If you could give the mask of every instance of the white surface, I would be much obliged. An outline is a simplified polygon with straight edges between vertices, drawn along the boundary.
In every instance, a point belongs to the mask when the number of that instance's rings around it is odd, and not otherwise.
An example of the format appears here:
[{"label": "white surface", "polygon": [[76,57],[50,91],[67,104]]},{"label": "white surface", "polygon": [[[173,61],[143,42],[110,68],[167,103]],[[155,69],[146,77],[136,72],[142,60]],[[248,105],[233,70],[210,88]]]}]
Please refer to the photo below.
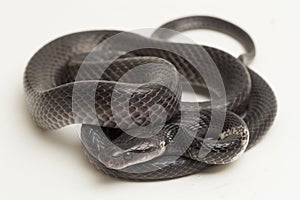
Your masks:
[{"label": "white surface", "polygon": [[[299,85],[300,81],[299,50],[300,41],[299,14],[299,1],[221,1],[217,0],[199,1],[150,0],[146,1],[79,1],[51,1],[45,2],[29,0],[25,1],[0,1],[0,17],[1,33],[0,40],[1,74],[0,85],[1,89],[0,108],[1,135],[0,144],[0,199],[95,199],[177,199],[266,199],[297,198],[300,163],[299,156],[300,152],[299,115]],[[256,40],[257,56],[251,67],[257,71],[271,84],[278,98],[279,111],[274,125],[262,142],[236,162],[227,166],[215,168],[199,174],[175,180],[146,183],[120,181],[101,174],[88,162],[82,151],[79,139],[73,128],[63,129],[54,133],[45,134],[34,126],[25,108],[22,81],[24,69],[29,59],[42,45],[59,36],[73,32],[91,29],[120,29],[125,30],[156,27],[172,19],[195,14],[205,14],[217,16],[228,20],[244,28]],[[211,35],[201,31],[190,33],[191,37],[199,42],[216,46],[237,54],[241,49],[235,42],[218,34]]]}]

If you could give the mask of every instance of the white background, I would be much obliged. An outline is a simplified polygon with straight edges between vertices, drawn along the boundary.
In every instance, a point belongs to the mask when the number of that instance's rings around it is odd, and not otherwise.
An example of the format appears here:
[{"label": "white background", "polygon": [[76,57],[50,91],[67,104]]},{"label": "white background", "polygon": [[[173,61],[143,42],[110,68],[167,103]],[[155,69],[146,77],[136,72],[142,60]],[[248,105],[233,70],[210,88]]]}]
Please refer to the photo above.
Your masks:
[{"label": "white background", "polygon": [[[115,1],[111,0],[101,1],[70,1],[52,0],[47,2],[30,0],[22,1],[1,1],[0,6],[0,68],[1,72],[0,85],[1,89],[0,108],[1,135],[0,142],[0,199],[96,199],[195,199],[283,199],[296,198],[298,194],[300,171],[299,97],[300,69],[299,63],[300,5],[297,0],[273,1],[256,1],[182,0]],[[83,154],[78,135],[73,128],[67,128],[51,133],[45,133],[34,126],[25,108],[22,79],[26,65],[31,56],[43,45],[55,38],[73,32],[94,29],[116,29],[129,30],[143,28],[154,28],[170,20],[181,17],[200,14],[212,15],[226,19],[244,28],[254,38],[257,49],[257,56],[251,67],[261,74],[272,86],[278,98],[279,112],[274,125],[262,142],[237,161],[227,166],[210,169],[198,174],[175,180],[145,183],[118,180],[101,174],[91,165]],[[187,35],[201,44],[215,45],[236,55],[243,50],[236,42],[222,35],[205,31],[198,31]]]}]

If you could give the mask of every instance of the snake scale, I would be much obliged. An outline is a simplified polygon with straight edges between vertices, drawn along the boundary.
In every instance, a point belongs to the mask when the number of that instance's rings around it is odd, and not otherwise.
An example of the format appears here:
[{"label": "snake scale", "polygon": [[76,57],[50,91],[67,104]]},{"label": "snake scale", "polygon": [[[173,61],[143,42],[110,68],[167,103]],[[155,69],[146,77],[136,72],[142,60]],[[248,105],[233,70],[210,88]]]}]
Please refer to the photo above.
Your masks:
[{"label": "snake scale", "polygon": [[[135,33],[110,30],[100,30],[75,33],[58,38],[41,48],[30,60],[25,70],[24,83],[28,108],[36,124],[43,129],[50,130],[73,124],[83,124],[81,130],[81,139],[85,153],[93,164],[104,173],[120,178],[145,181],[177,178],[199,172],[210,166],[229,163],[239,158],[243,152],[253,147],[271,126],[276,115],[277,105],[275,96],[269,85],[256,73],[247,67],[255,55],[255,46],[250,36],[236,25],[218,18],[206,16],[192,16],[178,19],[162,25],[149,38]],[[182,32],[197,29],[210,29],[230,35],[242,44],[247,52],[236,58],[221,50],[212,47],[189,43],[178,43],[166,41],[170,38]],[[198,89],[207,93],[212,101],[198,102],[185,102],[181,100],[182,86],[185,81],[196,91]]]}]

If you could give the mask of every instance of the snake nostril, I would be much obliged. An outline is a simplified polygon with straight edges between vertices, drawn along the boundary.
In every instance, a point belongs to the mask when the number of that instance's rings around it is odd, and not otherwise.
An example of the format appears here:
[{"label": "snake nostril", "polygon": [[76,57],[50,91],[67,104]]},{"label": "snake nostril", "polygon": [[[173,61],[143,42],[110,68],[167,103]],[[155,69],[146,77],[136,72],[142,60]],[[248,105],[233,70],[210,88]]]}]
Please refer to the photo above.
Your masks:
[{"label": "snake nostril", "polygon": [[110,159],[107,163],[107,167],[110,168],[112,168],[114,166],[114,162],[111,160]]}]

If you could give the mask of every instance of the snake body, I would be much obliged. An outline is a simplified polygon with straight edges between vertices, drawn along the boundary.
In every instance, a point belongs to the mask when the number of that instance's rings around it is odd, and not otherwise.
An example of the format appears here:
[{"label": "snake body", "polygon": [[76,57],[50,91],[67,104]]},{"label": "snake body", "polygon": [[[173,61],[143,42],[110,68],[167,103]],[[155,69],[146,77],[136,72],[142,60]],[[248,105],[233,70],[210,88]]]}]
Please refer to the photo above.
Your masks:
[{"label": "snake body", "polygon": [[[81,137],[82,143],[89,160],[105,173],[116,177],[135,180],[156,180],[176,178],[196,173],[215,164],[224,164],[234,161],[246,150],[252,147],[266,132],[274,121],[277,107],[275,95],[267,83],[256,73],[246,66],[255,56],[254,43],[248,34],[238,27],[221,19],[203,16],[195,16],[175,20],[164,25],[149,38],[126,31],[118,41],[119,31],[92,31],[76,33],[59,38],[42,47],[32,58],[28,64],[25,72],[24,81],[28,107],[37,125],[44,129],[55,129],[76,123],[82,123]],[[223,32],[236,38],[245,47],[246,52],[237,59],[229,54],[216,48],[192,44],[174,43],[165,41],[176,33],[201,28],[207,28]],[[226,94],[226,100],[221,104],[209,102],[181,102],[181,75],[194,87],[198,87],[208,90],[210,95],[220,99]],[[129,76],[123,75],[132,71],[137,66],[143,66],[143,71]],[[216,137],[207,137],[208,130],[213,132]],[[201,74],[195,69],[194,64],[201,66]],[[115,36],[113,46],[106,41]],[[138,133],[137,135],[127,135],[126,130]],[[153,136],[148,136],[149,132],[159,129]],[[128,108],[124,102],[125,97],[129,97]],[[164,32],[163,28],[174,30],[174,32]],[[217,72],[210,68],[211,64],[216,66]],[[224,88],[217,82],[221,77]],[[178,136],[180,143],[175,143]],[[225,116],[219,120],[217,116]]]}]

